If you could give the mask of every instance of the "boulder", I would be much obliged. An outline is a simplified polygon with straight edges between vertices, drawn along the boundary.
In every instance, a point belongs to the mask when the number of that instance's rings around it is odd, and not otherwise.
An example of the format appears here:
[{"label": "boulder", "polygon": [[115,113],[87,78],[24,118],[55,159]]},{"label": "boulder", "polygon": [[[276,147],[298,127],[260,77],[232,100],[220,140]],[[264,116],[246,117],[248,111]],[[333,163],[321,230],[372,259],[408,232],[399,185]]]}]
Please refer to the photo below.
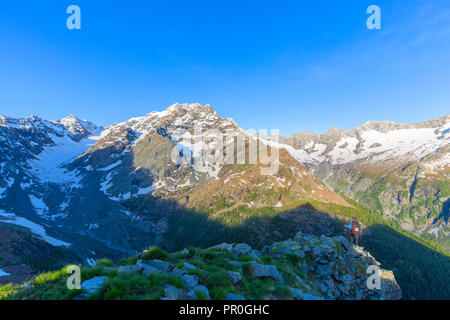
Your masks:
[{"label": "boulder", "polygon": [[101,288],[103,284],[108,278],[109,277],[103,276],[98,276],[91,279],[84,281],[81,285],[81,289],[84,290],[86,295],[89,296],[95,293]]},{"label": "boulder", "polygon": [[140,260],[136,263],[145,267],[151,267],[165,273],[169,272],[169,271],[172,267],[170,264],[170,263],[156,259],[152,260]]},{"label": "boulder", "polygon": [[183,270],[188,272],[188,271],[197,269],[196,266],[193,265],[187,262],[186,261],[183,265],[183,269],[182,267]]},{"label": "boulder", "polygon": [[166,300],[186,300],[189,298],[188,297],[184,291],[173,286],[169,284],[167,284],[165,288],[165,296]]},{"label": "boulder", "polygon": [[125,273],[132,272],[141,273],[144,268],[144,266],[139,264],[134,264],[136,265],[131,265],[121,266],[117,268],[117,272],[120,273]]},{"label": "boulder", "polygon": [[310,268],[306,262],[304,261],[300,263],[299,262],[298,266],[301,271],[306,274],[310,272]]},{"label": "boulder", "polygon": [[384,300],[400,300],[402,297],[402,292],[400,287],[396,281],[394,274],[392,271],[385,270],[381,269],[381,295]]},{"label": "boulder", "polygon": [[279,282],[280,284],[284,284],[284,280],[277,268],[273,265],[266,265],[260,264],[253,262],[252,265],[253,272],[252,276],[259,278],[272,278]]},{"label": "boulder", "polygon": [[236,284],[240,282],[242,278],[240,273],[238,272],[228,271],[228,275],[229,275],[233,284]]},{"label": "boulder", "polygon": [[302,251],[302,247],[298,242],[291,240],[286,240],[286,241],[275,243],[268,249],[270,255],[280,257],[287,254],[297,256],[301,258],[305,258],[305,254],[303,250]]},{"label": "boulder", "polygon": [[194,275],[183,275],[181,278],[183,281],[185,285],[187,290],[189,291],[193,289],[198,286],[198,282],[199,280],[198,276]]},{"label": "boulder", "polygon": [[292,294],[294,300],[323,300],[323,298],[316,296],[303,293],[303,291],[297,288],[289,288]]},{"label": "boulder", "polygon": [[225,259],[226,262],[231,265],[237,267],[242,267],[244,263],[243,262],[227,259]]},{"label": "boulder", "polygon": [[243,296],[232,293],[227,293],[226,298],[225,296],[225,300],[246,300]]}]

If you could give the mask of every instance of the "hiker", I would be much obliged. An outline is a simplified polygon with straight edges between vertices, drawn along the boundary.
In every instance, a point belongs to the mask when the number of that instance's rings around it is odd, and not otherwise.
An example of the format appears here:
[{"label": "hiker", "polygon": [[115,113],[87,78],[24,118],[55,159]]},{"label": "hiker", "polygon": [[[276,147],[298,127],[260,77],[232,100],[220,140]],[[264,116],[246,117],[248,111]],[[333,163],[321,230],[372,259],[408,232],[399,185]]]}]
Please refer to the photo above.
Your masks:
[{"label": "hiker", "polygon": [[355,240],[355,244],[358,245],[359,238],[362,234],[361,226],[360,225],[356,217],[354,217],[352,221],[347,225],[345,226],[345,230],[344,234],[346,235],[347,234],[347,230],[349,230],[350,240],[352,243],[354,238]]}]

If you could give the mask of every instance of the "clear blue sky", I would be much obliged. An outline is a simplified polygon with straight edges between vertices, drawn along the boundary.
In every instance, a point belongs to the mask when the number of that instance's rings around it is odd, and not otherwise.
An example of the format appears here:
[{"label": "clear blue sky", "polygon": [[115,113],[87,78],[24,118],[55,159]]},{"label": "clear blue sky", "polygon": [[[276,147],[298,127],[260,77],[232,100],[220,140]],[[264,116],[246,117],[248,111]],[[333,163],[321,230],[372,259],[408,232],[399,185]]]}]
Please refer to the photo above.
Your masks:
[{"label": "clear blue sky", "polygon": [[[284,136],[300,131],[325,132],[332,126],[348,129],[370,120],[389,120],[407,122],[426,120],[448,114],[450,109],[450,0],[390,0],[226,1],[114,1],[76,0],[40,1],[2,0],[0,4],[0,114],[19,117],[35,114],[46,119],[56,119],[72,113],[104,126],[164,108],[176,102],[190,102],[209,103],[222,117],[233,117],[243,128],[279,128]],[[366,25],[366,9],[371,4],[380,5],[382,12],[382,30],[367,30]],[[70,31],[66,27],[66,8],[73,3],[81,7],[82,29]]]}]

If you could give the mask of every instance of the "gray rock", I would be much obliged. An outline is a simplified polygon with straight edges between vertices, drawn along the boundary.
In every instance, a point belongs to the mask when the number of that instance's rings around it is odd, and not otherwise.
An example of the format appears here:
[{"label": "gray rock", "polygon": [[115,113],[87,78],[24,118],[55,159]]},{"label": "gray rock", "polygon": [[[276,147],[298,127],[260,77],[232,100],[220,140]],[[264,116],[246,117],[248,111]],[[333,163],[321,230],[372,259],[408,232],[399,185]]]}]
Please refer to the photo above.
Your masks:
[{"label": "gray rock", "polygon": [[24,283],[26,284],[22,284],[20,287],[20,289],[27,289],[32,287],[34,286],[30,283]]},{"label": "gray rock", "polygon": [[294,240],[299,241],[301,241],[299,242],[303,241],[303,234],[300,230],[299,233],[298,231],[294,237]]},{"label": "gray rock", "polygon": [[147,267],[149,266],[158,270],[165,273],[170,271],[168,270],[170,270],[172,266],[167,262],[156,259],[152,260],[139,260],[137,263],[137,264]]},{"label": "gray rock", "polygon": [[117,271],[117,269],[113,267],[104,266],[102,267],[104,272],[108,272],[108,273],[113,271]]},{"label": "gray rock", "polygon": [[294,300],[323,300],[323,298],[316,296],[303,293],[303,291],[297,288],[288,288],[290,289],[293,296]]},{"label": "gray rock", "polygon": [[181,253],[181,254],[186,255],[190,254],[189,253],[189,250],[186,248],[182,250]]},{"label": "gray rock", "polygon": [[131,265],[121,266],[117,268],[118,273],[125,273],[132,272],[141,273],[144,268],[144,266],[139,264],[134,264],[136,265]]},{"label": "gray rock", "polygon": [[273,265],[267,265],[259,264],[254,262],[252,263],[253,269],[253,276],[260,278],[272,278],[279,282],[280,284],[284,284],[284,280],[277,268]]},{"label": "gray rock", "polygon": [[183,268],[181,268],[185,271],[188,271],[198,269],[195,266],[187,262],[186,261],[183,265]]},{"label": "gray rock", "polygon": [[355,287],[356,283],[354,278],[351,274],[347,273],[343,274],[342,276],[336,273],[332,275],[338,282],[339,283],[338,288],[340,292],[344,295],[348,295],[351,289]]},{"label": "gray rock", "polygon": [[352,243],[346,238],[343,236],[336,236],[332,238],[340,244],[342,248],[344,248],[347,252],[352,247]]},{"label": "gray rock", "polygon": [[198,276],[194,275],[183,275],[181,278],[185,284],[186,285],[186,289],[189,291],[193,289],[198,286],[198,280],[199,280]]},{"label": "gray rock", "polygon": [[226,262],[233,266],[238,267],[242,267],[244,263],[241,263],[243,262],[227,259],[225,259]]},{"label": "gray rock", "polygon": [[197,269],[195,266],[187,262],[186,262],[182,265],[184,266],[180,269],[178,268],[174,268],[171,272],[172,275],[179,278],[183,278],[181,277],[185,275],[191,270],[193,270]]},{"label": "gray rock", "polygon": [[327,299],[331,299],[333,300],[340,295],[339,291],[336,287],[332,279],[328,278],[328,279],[321,280],[317,280],[316,283],[319,288]]},{"label": "gray rock", "polygon": [[232,252],[234,256],[238,257],[242,255],[247,254],[252,256],[254,255],[253,252],[252,248],[247,244],[241,243],[243,244],[236,244],[233,249]]},{"label": "gray rock", "polygon": [[172,274],[170,275],[176,276],[174,277],[180,278],[188,273],[187,272],[187,271],[183,269],[175,268],[170,272]]},{"label": "gray rock", "polygon": [[188,297],[184,291],[173,286],[168,284],[165,288],[165,294],[166,300],[186,300],[189,298]]},{"label": "gray rock", "polygon": [[297,256],[301,258],[305,258],[305,254],[300,243],[292,240],[287,240],[282,242],[274,243],[269,249],[269,254],[273,256],[278,257],[278,256],[282,257],[287,254]]},{"label": "gray rock", "polygon": [[361,300],[362,298],[362,294],[361,290],[357,289],[355,289],[355,299],[357,300]]},{"label": "gray rock", "polygon": [[103,284],[108,278],[109,277],[103,276],[98,276],[91,279],[85,281],[81,284],[81,288],[85,291],[87,296],[89,296],[95,293],[101,288]]},{"label": "gray rock", "polygon": [[225,296],[225,300],[246,300],[243,296],[232,293],[227,293],[226,298]]},{"label": "gray rock", "polygon": [[321,277],[329,277],[333,272],[333,271],[330,265],[328,264],[324,265],[318,265],[315,267],[314,274],[315,274]]},{"label": "gray rock", "polygon": [[208,249],[220,249],[225,251],[230,252],[233,250],[233,246],[230,244],[226,243],[222,243],[222,244],[217,245],[210,248]]},{"label": "gray rock", "polygon": [[198,300],[198,298],[196,292],[197,291],[201,291],[206,295],[207,299],[208,300],[212,299],[210,297],[209,291],[207,287],[203,285],[199,285],[193,289],[189,292],[188,293],[189,298],[194,300]]},{"label": "gray rock", "polygon": [[314,260],[318,261],[321,263],[326,263],[327,261],[331,261],[335,260],[337,256],[337,252],[335,250],[331,245],[325,244],[320,244],[322,245],[315,246],[312,251],[312,255],[314,258]]},{"label": "gray rock", "polygon": [[228,275],[229,275],[233,284],[236,284],[240,282],[242,278],[240,273],[238,272],[228,271]]}]

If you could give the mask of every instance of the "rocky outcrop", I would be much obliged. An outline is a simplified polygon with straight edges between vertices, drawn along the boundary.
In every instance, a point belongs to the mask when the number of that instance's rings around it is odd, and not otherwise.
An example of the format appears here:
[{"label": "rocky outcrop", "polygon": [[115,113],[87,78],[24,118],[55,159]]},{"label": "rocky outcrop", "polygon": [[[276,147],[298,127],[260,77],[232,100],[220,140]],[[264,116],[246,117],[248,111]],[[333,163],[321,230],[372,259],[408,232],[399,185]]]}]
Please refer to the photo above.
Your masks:
[{"label": "rocky outcrop", "polygon": [[[130,273],[137,273],[147,278],[155,274],[167,277],[173,281],[164,285],[164,296],[159,297],[165,300],[214,299],[238,300],[259,298],[274,299],[319,300],[351,299],[390,300],[401,299],[402,293],[392,271],[380,269],[380,264],[372,255],[361,247],[354,245],[342,236],[332,237],[317,237],[299,233],[292,239],[274,243],[258,251],[246,244],[221,244],[208,249],[199,249],[193,254],[188,249],[176,254],[166,262],[158,259],[146,260],[137,260],[135,264],[115,268],[119,274]],[[88,294],[93,294],[108,277],[96,277],[81,284]],[[265,292],[248,293],[248,283],[259,282],[258,287]],[[187,259],[175,264],[174,259],[181,256]],[[221,299],[216,293],[223,289],[225,292]],[[374,272],[379,275],[378,279],[373,277]],[[223,284],[223,288],[218,288],[216,284]],[[111,267],[107,270],[111,274]]]}]

